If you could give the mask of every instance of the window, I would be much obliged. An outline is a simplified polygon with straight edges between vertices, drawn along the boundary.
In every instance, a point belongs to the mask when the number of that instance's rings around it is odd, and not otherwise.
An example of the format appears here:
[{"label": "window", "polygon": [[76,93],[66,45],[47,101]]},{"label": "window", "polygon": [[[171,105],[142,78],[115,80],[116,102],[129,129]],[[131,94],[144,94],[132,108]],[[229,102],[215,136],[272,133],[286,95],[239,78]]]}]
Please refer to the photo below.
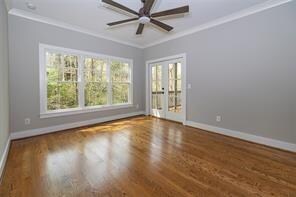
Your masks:
[{"label": "window", "polygon": [[94,106],[107,105],[108,103],[108,91],[107,70],[107,63],[108,62],[103,59],[85,58],[84,61],[84,78],[85,86],[84,90],[85,106]]},{"label": "window", "polygon": [[112,88],[112,92],[113,94],[112,99],[112,103],[115,104],[127,103],[129,98],[130,83],[130,73],[129,64],[120,62],[115,60],[111,62],[111,72]]},{"label": "window", "polygon": [[132,60],[107,56],[80,51],[40,44],[40,81],[41,117],[50,117],[92,111],[104,110],[132,106]]},{"label": "window", "polygon": [[77,56],[65,55],[58,54],[56,53],[46,52],[46,64],[47,86],[47,110],[54,110],[74,108],[78,107],[78,66],[78,60]]}]

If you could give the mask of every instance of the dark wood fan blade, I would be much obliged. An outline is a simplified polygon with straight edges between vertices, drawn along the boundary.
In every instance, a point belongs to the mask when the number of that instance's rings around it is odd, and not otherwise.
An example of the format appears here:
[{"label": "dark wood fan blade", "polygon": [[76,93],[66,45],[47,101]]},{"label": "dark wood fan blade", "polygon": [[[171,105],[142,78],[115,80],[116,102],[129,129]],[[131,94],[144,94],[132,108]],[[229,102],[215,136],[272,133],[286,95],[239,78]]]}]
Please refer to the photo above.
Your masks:
[{"label": "dark wood fan blade", "polygon": [[159,17],[171,15],[180,14],[189,12],[189,6],[185,6],[181,7],[172,9],[159,12],[151,14],[151,17]]},{"label": "dark wood fan blade", "polygon": [[145,13],[149,13],[155,1],[156,0],[146,0],[144,6]]},{"label": "dark wood fan blade", "polygon": [[120,9],[136,15],[139,16],[139,13],[133,10],[118,3],[111,0],[103,0],[101,1],[107,4],[111,5]]},{"label": "dark wood fan blade", "polygon": [[132,21],[138,20],[138,18],[131,18],[133,19],[128,19],[114,22],[106,24],[109,26],[120,25],[118,24],[126,23]]},{"label": "dark wood fan blade", "polygon": [[157,20],[151,18],[150,22],[158,26],[167,31],[170,31],[174,28]]},{"label": "dark wood fan blade", "polygon": [[139,24],[138,28],[136,33],[137,35],[142,34],[144,28],[144,24]]}]

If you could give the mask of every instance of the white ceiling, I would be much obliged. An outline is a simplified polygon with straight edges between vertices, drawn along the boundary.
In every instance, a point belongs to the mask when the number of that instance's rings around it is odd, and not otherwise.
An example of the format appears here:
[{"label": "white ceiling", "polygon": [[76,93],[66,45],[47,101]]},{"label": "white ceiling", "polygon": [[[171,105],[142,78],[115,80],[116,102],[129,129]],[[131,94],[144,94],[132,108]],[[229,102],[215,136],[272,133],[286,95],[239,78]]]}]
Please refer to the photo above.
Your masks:
[{"label": "white ceiling", "polygon": [[[192,28],[203,25],[215,20],[261,4],[266,2],[268,0],[157,0],[152,10],[152,13],[185,5],[190,5],[190,13],[183,16],[178,16],[175,18],[163,18],[162,21],[174,27],[173,31],[169,33],[161,31],[153,26],[151,25],[146,25],[142,35],[138,36],[135,35],[138,23],[137,21],[116,27],[110,28],[105,23],[126,19],[133,16],[126,13],[120,13],[112,10],[110,6],[103,5],[100,0],[10,0],[10,8],[21,10],[52,19],[65,23],[79,27],[95,34],[101,35],[136,45],[143,46],[180,34],[185,31],[190,31]],[[141,8],[142,4],[140,0],[114,0],[117,2],[125,5],[135,10],[139,10]],[[31,2],[38,8],[35,10],[31,10],[26,7],[26,2]]]}]

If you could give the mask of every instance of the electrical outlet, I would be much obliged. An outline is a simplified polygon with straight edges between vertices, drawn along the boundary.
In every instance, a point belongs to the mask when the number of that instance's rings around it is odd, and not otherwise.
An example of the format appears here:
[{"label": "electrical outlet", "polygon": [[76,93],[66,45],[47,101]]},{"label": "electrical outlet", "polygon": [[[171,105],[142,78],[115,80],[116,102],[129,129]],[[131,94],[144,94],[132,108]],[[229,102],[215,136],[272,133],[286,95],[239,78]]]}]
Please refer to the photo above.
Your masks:
[{"label": "electrical outlet", "polygon": [[187,87],[189,89],[193,88],[192,87],[191,84],[188,84]]},{"label": "electrical outlet", "polygon": [[30,118],[26,118],[25,121],[25,125],[30,125],[31,121]]},{"label": "electrical outlet", "polygon": [[136,109],[139,109],[139,104],[136,104]]},{"label": "electrical outlet", "polygon": [[222,119],[221,116],[216,116],[216,120],[217,122],[221,122]]}]

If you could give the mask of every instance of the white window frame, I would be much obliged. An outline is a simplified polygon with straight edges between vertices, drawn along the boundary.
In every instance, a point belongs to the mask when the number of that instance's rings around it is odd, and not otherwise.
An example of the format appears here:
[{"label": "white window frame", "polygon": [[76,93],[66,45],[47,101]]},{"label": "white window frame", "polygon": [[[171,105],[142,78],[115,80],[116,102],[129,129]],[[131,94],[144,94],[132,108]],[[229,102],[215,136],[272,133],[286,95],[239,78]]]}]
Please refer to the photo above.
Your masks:
[{"label": "white window frame", "polygon": [[[39,67],[40,89],[40,118],[46,118],[86,113],[108,110],[126,108],[133,107],[133,60],[125,58],[111,56],[89,52],[65,48],[39,43]],[[67,109],[63,109],[48,111],[47,108],[47,91],[46,68],[46,52],[52,52],[70,55],[78,56],[78,78],[79,106],[76,108]],[[84,85],[83,74],[84,60],[86,57],[93,58],[103,59],[107,61],[107,66],[108,94],[108,100],[107,105],[95,106],[85,107],[84,93]],[[120,62],[128,63],[130,67],[130,78],[129,99],[128,103],[120,104],[112,104],[112,85],[110,71],[111,61],[113,60],[122,61]]]}]

